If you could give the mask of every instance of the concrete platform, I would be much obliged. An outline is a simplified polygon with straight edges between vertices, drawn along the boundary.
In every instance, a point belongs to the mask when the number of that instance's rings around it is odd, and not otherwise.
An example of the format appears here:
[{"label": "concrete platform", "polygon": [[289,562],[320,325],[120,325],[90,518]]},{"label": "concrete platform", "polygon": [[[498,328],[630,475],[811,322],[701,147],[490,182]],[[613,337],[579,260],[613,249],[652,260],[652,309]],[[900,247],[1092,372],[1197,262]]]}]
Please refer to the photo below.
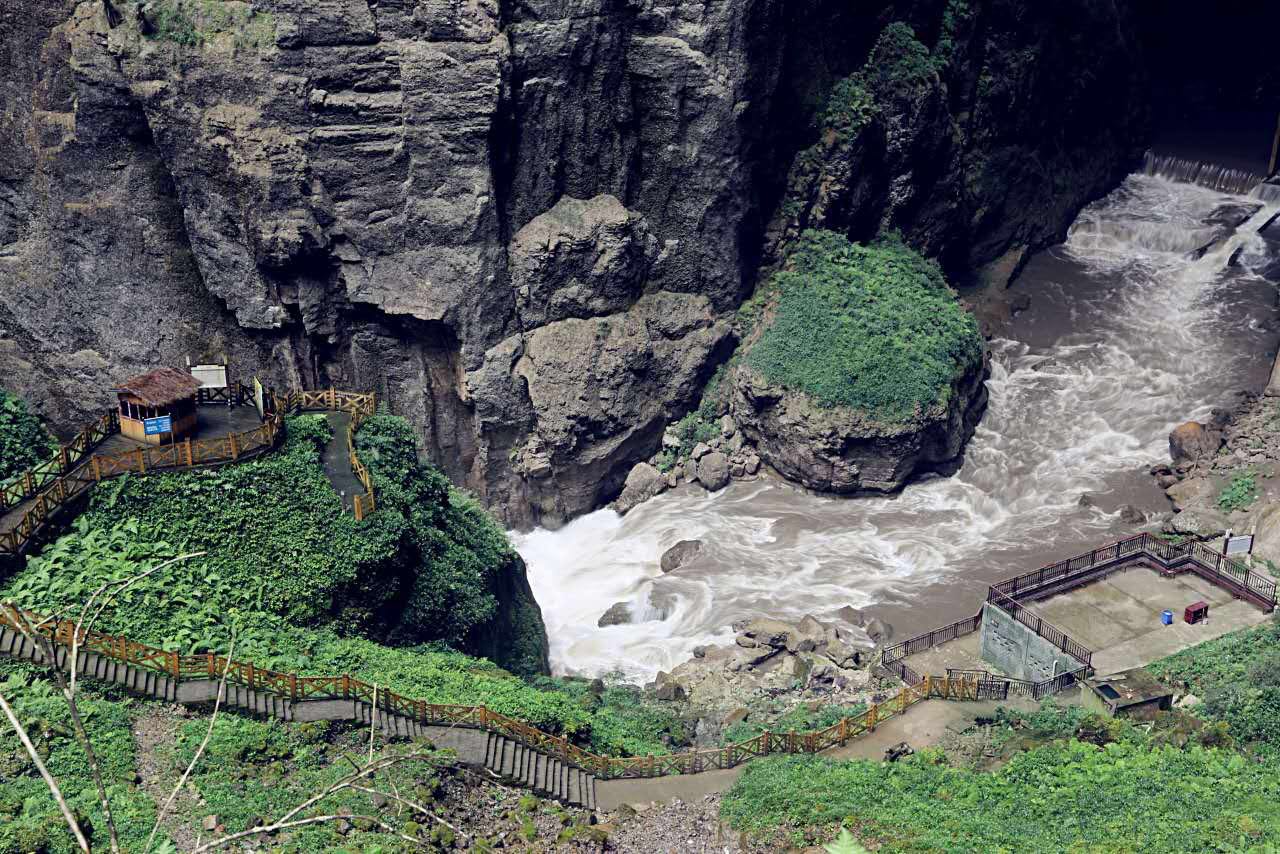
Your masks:
[{"label": "concrete platform", "polygon": [[[1233,598],[1231,594],[1188,572],[1169,579],[1145,567],[1135,567],[1088,586],[1053,597],[1034,606],[1041,615],[1094,651],[1092,666],[1100,676],[1138,667],[1233,631],[1253,626],[1268,620],[1268,615],[1256,606]],[[1210,604],[1209,620],[1190,626],[1181,620],[1186,605],[1202,600]],[[1160,624],[1161,612],[1166,609],[1174,611],[1175,621],[1170,627]]]}]

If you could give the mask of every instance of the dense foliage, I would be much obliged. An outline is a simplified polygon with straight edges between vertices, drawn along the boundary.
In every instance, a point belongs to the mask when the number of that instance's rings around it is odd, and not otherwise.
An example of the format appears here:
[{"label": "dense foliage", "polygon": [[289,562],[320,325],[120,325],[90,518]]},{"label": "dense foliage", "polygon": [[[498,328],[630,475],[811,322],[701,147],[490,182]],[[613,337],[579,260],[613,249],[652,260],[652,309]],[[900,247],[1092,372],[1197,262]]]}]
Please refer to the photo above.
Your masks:
[{"label": "dense foliage", "polygon": [[1218,507],[1225,512],[1248,509],[1257,499],[1259,495],[1256,479],[1256,473],[1251,470],[1235,473],[1230,481],[1222,490],[1217,499]]},{"label": "dense foliage", "polygon": [[22,399],[0,388],[0,483],[47,458],[57,450],[57,444]]},{"label": "dense foliage", "polygon": [[1257,742],[1268,754],[1280,750],[1280,624],[1273,620],[1265,624],[1208,641],[1152,664],[1147,668],[1164,680],[1188,685],[1191,691],[1203,700],[1198,713],[1228,724],[1233,737],[1242,742]]},{"label": "dense foliage", "polygon": [[154,39],[172,42],[185,47],[200,47],[225,35],[235,49],[261,50],[271,47],[275,43],[276,26],[272,15],[257,9],[253,4],[220,0],[154,0],[147,5],[145,13],[150,25],[149,36]]},{"label": "dense foliage", "polygon": [[789,257],[786,266],[773,277],[762,299],[776,293],[774,315],[746,355],[747,363],[786,388],[807,393],[822,405],[854,407],[885,421],[902,421],[947,399],[954,378],[981,358],[982,342],[975,320],[960,306],[937,266],[898,241],[881,241],[869,246],[857,245],[830,231],[807,231]]},{"label": "dense foliage", "polygon": [[[436,646],[388,647],[362,637],[342,637],[331,628],[309,628],[291,624],[283,615],[260,601],[258,588],[231,582],[205,561],[194,559],[175,563],[136,581],[117,596],[96,625],[99,630],[125,635],[139,642],[184,653],[206,651],[225,653],[235,635],[235,658],[276,670],[320,676],[348,673],[406,696],[442,704],[482,705],[553,732],[566,734],[600,752],[624,754],[666,753],[672,743],[684,743],[687,734],[673,713],[647,702],[626,686],[594,686],[588,682],[544,679],[532,685],[489,662]],[[82,520],[73,533],[59,539],[0,592],[0,600],[9,600],[38,612],[72,614],[103,583],[132,579],[179,551],[168,542],[143,540],[138,521],[130,520],[107,529],[94,529]]]},{"label": "dense foliage", "polygon": [[937,751],[926,751],[898,763],[838,762],[812,757],[768,758],[751,763],[723,800],[722,813],[735,827],[760,835],[786,835],[793,841],[828,839],[840,823],[854,827],[861,838],[879,843],[878,851],[1007,851],[1030,852],[1162,850],[1184,852],[1270,850],[1280,842],[1280,765],[1252,763],[1234,751],[1216,748],[1153,746],[1132,730],[1125,738],[1101,746],[1076,740],[1057,742],[1017,754],[997,772],[983,772],[948,767]]},{"label": "dense foliage", "polygon": [[[66,570],[90,553],[133,562],[159,555],[149,550],[162,545],[165,555],[203,551],[205,556],[172,570],[183,586],[174,586],[167,604],[183,625],[169,625],[171,642],[188,647],[221,639],[207,635],[240,612],[259,611],[278,615],[295,626],[331,625],[342,634],[364,635],[397,643],[443,642],[464,649],[495,619],[499,606],[495,592],[518,567],[504,532],[473,501],[453,488],[441,473],[417,460],[412,432],[404,420],[384,415],[370,419],[360,431],[360,447],[376,482],[379,510],[360,524],[344,509],[320,465],[320,451],[333,434],[323,415],[287,418],[287,438],[281,450],[238,465],[209,470],[113,479],[95,490],[91,508],[76,521],[75,532],[34,558],[15,589],[33,599],[46,590],[63,602],[75,602],[90,582]],[[544,632],[535,609],[517,616],[524,649],[503,663],[524,672],[539,672]],[[100,572],[124,571],[103,556]]]},{"label": "dense foliage", "polygon": [[[69,709],[54,685],[23,666],[0,660],[0,692],[10,701],[76,816],[88,818],[85,829],[95,850],[108,850],[108,836],[87,761],[73,733]],[[153,801],[135,784],[136,755],[131,723],[135,705],[125,697],[88,690],[81,697],[81,714],[99,760],[101,770],[111,799],[122,846],[127,851],[140,851],[157,815]],[[4,736],[0,738],[0,852],[69,852],[77,850],[57,807],[33,763],[4,720]]]}]

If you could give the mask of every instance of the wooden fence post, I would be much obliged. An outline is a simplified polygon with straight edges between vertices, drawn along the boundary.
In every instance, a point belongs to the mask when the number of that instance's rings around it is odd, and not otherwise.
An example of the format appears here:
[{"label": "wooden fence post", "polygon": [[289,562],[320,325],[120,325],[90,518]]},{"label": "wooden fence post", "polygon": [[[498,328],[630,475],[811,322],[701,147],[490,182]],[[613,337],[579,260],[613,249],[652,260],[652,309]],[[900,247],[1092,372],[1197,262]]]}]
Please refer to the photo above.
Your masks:
[{"label": "wooden fence post", "polygon": [[174,680],[176,681],[180,678],[179,659],[176,651],[171,651],[169,654],[169,670]]},{"label": "wooden fence post", "polygon": [[297,677],[296,673],[291,673],[289,678],[290,682],[290,696],[292,701],[297,702]]},{"label": "wooden fence post", "polygon": [[[67,450],[68,449],[64,446],[60,448],[59,456],[60,462],[60,469],[62,473],[66,473],[70,465]],[[86,448],[88,445],[88,439],[86,436],[85,442]]]},{"label": "wooden fence post", "polygon": [[95,454],[91,459],[93,474],[96,482],[101,482],[101,475],[100,464],[98,455]]},{"label": "wooden fence post", "polygon": [[229,446],[232,460],[236,460],[238,457],[238,450],[236,438],[236,434],[231,432],[228,437]]},{"label": "wooden fence post", "polygon": [[136,452],[138,457],[139,473],[145,473],[146,469],[144,451],[140,448]]},{"label": "wooden fence post", "polygon": [[185,447],[186,465],[189,467],[193,466],[193,461],[191,441],[189,436],[185,441]]}]

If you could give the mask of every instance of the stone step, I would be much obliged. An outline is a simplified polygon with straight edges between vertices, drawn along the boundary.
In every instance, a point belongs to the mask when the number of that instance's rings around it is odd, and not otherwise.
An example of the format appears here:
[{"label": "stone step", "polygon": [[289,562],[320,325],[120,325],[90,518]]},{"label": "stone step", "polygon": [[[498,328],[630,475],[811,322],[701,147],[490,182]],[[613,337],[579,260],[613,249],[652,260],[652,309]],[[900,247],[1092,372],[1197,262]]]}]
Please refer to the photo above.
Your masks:
[{"label": "stone step", "polygon": [[[461,761],[484,766],[499,775],[547,797],[590,808],[595,807],[594,776],[502,735],[465,728],[423,726],[411,718],[378,710],[378,726],[391,737],[417,737],[425,734],[438,746],[455,750]],[[117,684],[136,694],[173,701],[178,698],[177,683],[162,673],[138,667],[92,652],[80,652],[76,670],[85,678]],[[228,681],[223,703],[225,709],[288,721],[294,720],[292,703],[278,695]],[[42,651],[19,631],[0,627],[0,654],[13,659],[43,663]],[[374,711],[368,703],[353,703],[354,719],[368,724]],[[65,669],[70,650],[59,646],[55,651],[58,665]]]}]

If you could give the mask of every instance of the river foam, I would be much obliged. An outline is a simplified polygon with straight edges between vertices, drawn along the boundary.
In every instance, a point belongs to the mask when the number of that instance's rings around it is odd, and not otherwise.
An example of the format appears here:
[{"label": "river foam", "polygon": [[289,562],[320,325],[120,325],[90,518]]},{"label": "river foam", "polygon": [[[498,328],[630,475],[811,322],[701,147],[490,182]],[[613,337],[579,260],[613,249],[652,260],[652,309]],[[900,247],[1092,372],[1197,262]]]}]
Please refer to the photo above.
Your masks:
[{"label": "river foam", "polygon": [[[1258,202],[1148,176],[1133,176],[1112,195],[1083,211],[1064,245],[1034,258],[1017,286],[1033,295],[1032,308],[1016,319],[1005,338],[991,341],[990,405],[955,477],[924,479],[892,497],[845,499],[813,495],[773,480],[733,484],[715,495],[686,486],[647,502],[623,518],[607,508],[578,519],[560,530],[513,534],[547,621],[554,670],[592,675],[616,669],[643,680],[688,658],[696,645],[729,641],[731,621],[761,613],[786,618],[828,614],[849,604],[882,614],[901,632],[918,630],[974,612],[989,581],[1105,540],[1119,532],[1118,505],[1132,502],[1158,512],[1161,501],[1144,469],[1167,455],[1167,431],[1187,417],[1204,416],[1246,381],[1260,382],[1276,337],[1271,333],[1274,293],[1256,272],[1276,259],[1256,232],[1275,209],[1251,210]],[[663,576],[658,559],[675,541],[696,538],[707,544],[695,563]],[[629,602],[635,623],[599,628],[598,618],[615,602]],[[1097,497],[1093,507],[1079,506],[1083,492]]]}]

